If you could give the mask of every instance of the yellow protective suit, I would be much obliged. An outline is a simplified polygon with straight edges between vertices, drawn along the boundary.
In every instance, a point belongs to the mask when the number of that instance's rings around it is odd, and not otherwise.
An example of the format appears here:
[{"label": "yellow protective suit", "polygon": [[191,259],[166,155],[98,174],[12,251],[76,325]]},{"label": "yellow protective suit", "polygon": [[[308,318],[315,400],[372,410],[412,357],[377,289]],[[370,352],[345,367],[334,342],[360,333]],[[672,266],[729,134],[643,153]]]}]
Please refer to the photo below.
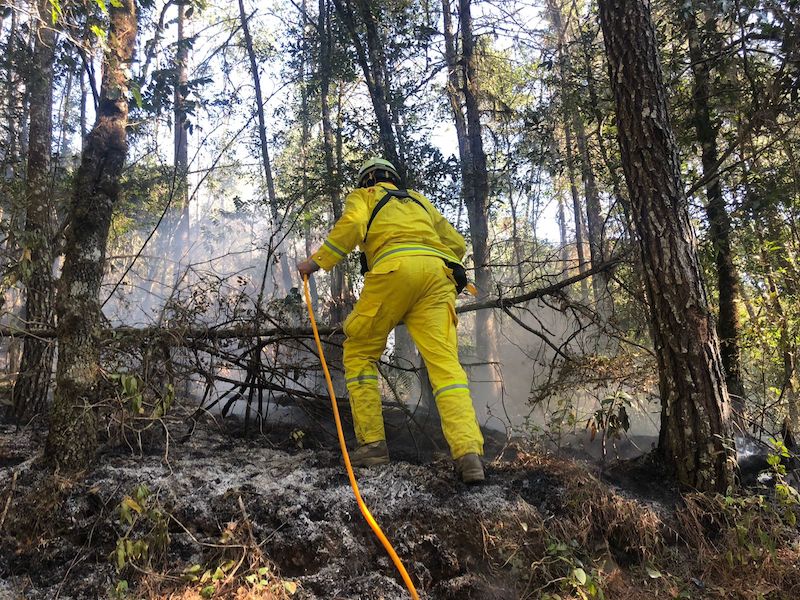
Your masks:
[{"label": "yellow protective suit", "polygon": [[427,366],[444,434],[454,459],[469,453],[483,454],[483,439],[475,416],[466,375],[458,360],[455,303],[455,288],[451,270],[446,266],[444,260],[459,262],[465,252],[465,240],[425,197],[415,191],[408,191],[424,208],[409,199],[392,199],[380,211],[371,225],[366,244],[363,240],[372,210],[388,189],[397,190],[395,186],[387,182],[374,187],[357,189],[348,195],[343,213],[320,250],[311,257],[322,269],[329,270],[359,244],[366,255],[370,266],[360,298],[345,323],[344,366],[357,440],[361,444],[384,440],[385,436],[376,363],[385,349],[387,336],[398,323],[404,322]]}]

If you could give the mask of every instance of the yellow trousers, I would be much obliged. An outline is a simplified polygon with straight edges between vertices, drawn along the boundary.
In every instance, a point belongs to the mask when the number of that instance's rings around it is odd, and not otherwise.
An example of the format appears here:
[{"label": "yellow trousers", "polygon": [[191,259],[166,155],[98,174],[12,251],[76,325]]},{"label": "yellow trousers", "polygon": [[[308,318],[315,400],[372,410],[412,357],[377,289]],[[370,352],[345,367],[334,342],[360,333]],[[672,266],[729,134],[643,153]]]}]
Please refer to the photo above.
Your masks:
[{"label": "yellow trousers", "polygon": [[361,296],[344,325],[345,338],[343,359],[356,437],[359,445],[386,439],[385,435],[376,363],[384,351],[388,335],[398,323],[404,322],[427,367],[445,438],[455,459],[469,453],[483,454],[483,438],[476,419],[466,375],[458,360],[455,303],[455,290],[451,271],[440,258],[429,256],[404,256],[383,261],[367,274]]}]

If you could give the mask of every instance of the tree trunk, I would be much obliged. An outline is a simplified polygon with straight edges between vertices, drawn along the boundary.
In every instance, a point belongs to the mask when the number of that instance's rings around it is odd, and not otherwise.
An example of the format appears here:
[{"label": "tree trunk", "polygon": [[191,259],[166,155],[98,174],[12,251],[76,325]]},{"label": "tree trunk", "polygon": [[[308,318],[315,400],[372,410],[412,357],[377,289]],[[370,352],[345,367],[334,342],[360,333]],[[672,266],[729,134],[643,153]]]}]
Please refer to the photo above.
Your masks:
[{"label": "tree trunk", "polygon": [[[186,110],[186,98],[187,94],[189,46],[184,33],[186,16],[185,15],[188,4],[179,3],[177,21],[176,77],[174,89],[174,122],[173,126],[174,156],[174,167],[176,171],[176,190],[174,207],[177,219],[176,225],[171,233],[173,250],[172,257],[183,259],[189,248],[190,223],[188,179],[188,126]],[[178,281],[181,269],[180,260],[175,265],[174,283]]]},{"label": "tree trunk", "polygon": [[58,317],[57,333],[59,354],[56,377],[56,388],[50,416],[50,426],[44,455],[55,466],[66,471],[80,470],[92,461],[97,445],[97,438],[94,402],[100,368],[98,338],[100,320],[99,291],[103,275],[107,238],[113,210],[119,195],[120,179],[127,152],[128,78],[135,45],[137,23],[134,0],[123,0],[109,6],[110,25],[96,123],[87,138],[76,180],[75,194],[70,211],[70,227],[67,233],[64,264],[58,290],[56,310]]},{"label": "tree trunk", "polygon": [[[29,328],[50,328],[54,327],[52,266],[53,260],[52,244],[55,232],[50,171],[50,162],[52,142],[53,66],[56,35],[50,21],[50,0],[38,0],[39,26],[35,40],[33,60],[34,65],[27,83],[31,104],[31,118],[26,187],[26,217],[23,247],[23,264],[28,261],[27,276],[23,276],[27,292],[25,319]],[[25,338],[20,367],[20,373],[13,390],[14,411],[17,418],[26,418],[42,410],[46,403],[52,369],[53,345],[48,341],[31,336]]]},{"label": "tree trunk", "polygon": [[[572,133],[572,124],[570,123],[568,111],[564,109],[564,126],[565,154],[570,192],[572,202],[575,230],[576,249],[579,273],[583,274],[589,267],[585,254],[583,211],[580,197],[578,192],[575,172]],[[589,298],[588,281],[584,277],[581,281],[581,299],[584,304],[588,303]]]},{"label": "tree trunk", "polygon": [[[585,253],[584,226],[583,209],[577,187],[575,169],[575,159],[573,145],[573,128],[579,119],[572,97],[573,93],[569,77],[571,66],[569,56],[565,48],[565,34],[562,19],[561,9],[556,0],[550,0],[548,9],[557,38],[557,53],[561,86],[561,104],[565,146],[564,156],[566,163],[572,201],[575,226],[576,249],[579,273],[583,274],[590,266],[586,260]],[[589,298],[588,281],[584,278],[581,282],[581,299],[586,304]],[[586,182],[584,166],[582,171]]]},{"label": "tree trunk", "polygon": [[[238,0],[241,24],[252,75],[256,98],[256,107],[258,119],[258,129],[262,161],[264,171],[272,223],[272,240],[270,246],[278,250],[280,269],[280,281],[282,285],[282,293],[288,293],[292,286],[291,272],[289,268],[287,256],[280,248],[284,245],[281,219],[273,177],[268,147],[266,125],[258,65],[249,28],[248,19],[244,7],[243,0]],[[269,265],[265,265],[265,278]]]},{"label": "tree trunk", "polygon": [[730,407],[714,324],[709,312],[680,172],[676,144],[670,122],[655,33],[647,3],[643,0],[600,0],[599,9],[616,108],[619,140],[623,164],[641,247],[645,285],[650,306],[650,321],[658,363],[662,414],[659,450],[666,463],[673,468],[680,483],[702,491],[724,492],[732,485],[735,454],[730,429]]},{"label": "tree trunk", "polygon": [[[383,48],[384,43],[378,32],[378,23],[373,12],[373,4],[365,0],[353,0],[364,26],[366,38],[366,49],[362,44],[356,29],[355,18],[352,8],[347,0],[334,0],[339,15],[349,32],[356,49],[358,61],[362,69],[369,92],[378,125],[380,141],[385,158],[394,164],[404,182],[408,174],[408,169],[403,154],[397,150],[401,132],[395,130],[395,125],[399,124],[399,115],[391,111],[389,105],[389,96],[391,92],[389,85],[390,78]],[[414,351],[412,339],[403,325],[395,327],[395,343],[394,350],[395,356],[403,366],[414,365]]]},{"label": "tree trunk", "polygon": [[598,147],[602,161],[608,172],[612,183],[612,192],[616,202],[622,207],[626,222],[633,232],[634,226],[631,216],[630,204],[622,191],[622,187],[618,171],[618,165],[612,164],[606,147],[606,143],[602,133],[602,124],[604,120],[604,115],[601,109],[600,99],[597,93],[592,63],[593,53],[591,46],[592,36],[582,33],[585,74],[589,99],[589,104],[592,108],[594,118],[597,125],[596,134]]},{"label": "tree trunk", "polygon": [[[603,243],[603,223],[600,200],[583,120],[576,107],[573,113],[573,121],[578,148],[581,159],[581,171],[586,202],[587,216],[587,230],[589,245],[591,266],[595,268],[605,262]],[[592,285],[595,303],[595,309],[602,319],[606,319],[611,313],[612,309],[611,305],[612,301],[607,288],[609,272],[605,271],[592,277]]]},{"label": "tree trunk", "polygon": [[[482,129],[478,100],[479,84],[476,70],[470,1],[459,0],[459,20],[462,44],[462,57],[458,54],[450,1],[442,0],[445,44],[445,55],[448,71],[447,94],[454,120],[458,145],[462,176],[462,197],[467,209],[476,285],[480,298],[486,298],[492,291],[491,269],[489,265],[488,188],[488,178],[486,156],[483,148]],[[486,363],[495,362],[497,344],[492,311],[486,310],[475,313],[475,337],[477,357]],[[493,389],[488,395],[499,397],[499,389]],[[481,378],[491,382],[493,374]]]},{"label": "tree trunk", "polygon": [[[736,304],[738,296],[738,277],[733,262],[730,238],[731,222],[723,196],[719,176],[714,176],[705,185],[707,200],[706,209],[709,222],[709,235],[714,251],[717,273],[719,297],[719,311],[717,325],[722,360],[725,371],[725,378],[735,417],[741,428],[744,422],[744,388],[741,376],[739,337],[739,322]],[[692,7],[684,20],[689,44],[689,52],[694,80],[693,97],[693,118],[695,131],[702,150],[703,175],[714,173],[718,167],[717,127],[712,120],[709,99],[711,93],[710,74],[710,63],[702,50],[696,18]],[[712,18],[706,25],[707,32],[714,35],[717,28]]]},{"label": "tree trunk", "polygon": [[355,48],[357,60],[362,70],[376,117],[381,145],[386,159],[393,163],[404,180],[408,171],[404,158],[398,153],[397,140],[388,106],[388,91],[385,85],[387,79],[386,74],[382,72],[382,65],[386,63],[382,58],[382,43],[377,30],[377,23],[372,12],[371,3],[366,0],[353,0],[363,21],[366,36],[367,48],[363,45],[357,31],[354,12],[349,0],[333,0],[340,19],[347,29]]},{"label": "tree trunk", "polygon": [[[342,216],[343,208],[340,190],[340,184],[335,163],[335,145],[334,132],[331,120],[330,102],[329,98],[330,90],[332,40],[329,5],[327,0],[319,0],[319,61],[320,95],[323,136],[323,148],[326,171],[326,193],[330,197],[334,220],[338,220]],[[331,294],[333,302],[331,318],[334,323],[343,322],[345,317],[345,276],[346,264],[339,263],[332,271],[330,276]]]},{"label": "tree trunk", "polygon": [[[298,72],[301,106],[300,116],[301,124],[301,141],[302,199],[304,211],[312,204],[309,195],[309,182],[308,173],[309,169],[308,150],[310,146],[310,117],[308,103],[307,74],[307,61],[309,57],[309,49],[307,37],[303,32]],[[310,257],[313,252],[311,234],[311,222],[307,219],[304,226],[305,255]],[[318,310],[318,292],[315,277],[309,277],[309,289],[314,310]],[[301,24],[306,17],[307,13],[307,0],[302,0],[300,11]]]},{"label": "tree trunk", "polygon": [[6,96],[5,101],[9,124],[7,132],[4,162],[6,172],[2,174],[7,180],[11,180],[17,168],[17,154],[18,150],[17,137],[18,128],[14,126],[15,117],[18,113],[17,106],[18,99],[16,74],[18,70],[16,63],[16,42],[18,34],[18,21],[16,5],[17,0],[13,0],[11,4],[10,27],[8,35],[7,60]]},{"label": "tree trunk", "polygon": [[570,262],[569,255],[569,250],[567,246],[567,236],[566,213],[564,202],[563,193],[559,189],[557,192],[557,220],[559,228],[560,257],[561,263],[561,273],[564,278],[569,277],[569,266]]},{"label": "tree trunk", "polygon": [[86,73],[82,68],[80,75],[80,106],[79,125],[81,144],[81,152],[84,147],[84,143],[87,133],[87,111],[88,89],[86,83]]}]

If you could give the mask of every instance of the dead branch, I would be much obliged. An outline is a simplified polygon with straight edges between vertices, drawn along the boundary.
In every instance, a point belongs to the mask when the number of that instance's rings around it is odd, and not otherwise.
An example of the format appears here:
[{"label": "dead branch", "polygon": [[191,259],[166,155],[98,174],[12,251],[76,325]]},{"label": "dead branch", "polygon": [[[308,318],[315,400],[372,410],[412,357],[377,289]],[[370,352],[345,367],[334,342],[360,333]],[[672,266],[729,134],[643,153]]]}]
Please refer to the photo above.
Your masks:
[{"label": "dead branch", "polygon": [[[265,345],[282,340],[303,338],[313,336],[310,327],[284,327],[274,326],[268,327],[254,326],[251,321],[224,327],[195,325],[181,328],[137,327],[129,327],[125,326],[103,329],[98,333],[103,341],[108,342],[124,338],[145,340],[149,338],[170,337],[173,344],[181,347],[194,340],[226,340],[248,338],[270,338],[260,342]],[[499,296],[482,301],[456,306],[456,312],[460,314],[480,310],[497,308],[502,309],[548,296],[556,295],[561,291],[587,278],[612,269],[624,259],[623,255],[591,268],[581,273],[520,295],[507,297]],[[36,337],[42,339],[51,339],[56,337],[56,329],[22,329],[10,326],[2,326],[0,330],[0,337]],[[319,326],[320,335],[329,336],[342,333],[341,325]]]}]

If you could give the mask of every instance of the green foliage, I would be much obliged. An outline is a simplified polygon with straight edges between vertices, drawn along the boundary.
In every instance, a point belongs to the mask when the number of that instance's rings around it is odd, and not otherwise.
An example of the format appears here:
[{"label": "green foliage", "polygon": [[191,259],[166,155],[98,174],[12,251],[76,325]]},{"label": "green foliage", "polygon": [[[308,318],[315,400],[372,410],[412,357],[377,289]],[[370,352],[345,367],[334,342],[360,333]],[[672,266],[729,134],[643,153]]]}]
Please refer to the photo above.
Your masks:
[{"label": "green foliage", "polygon": [[[110,557],[119,575],[132,570],[150,569],[158,566],[159,561],[165,557],[170,541],[170,537],[168,529],[169,517],[157,498],[146,485],[140,484],[128,495],[124,496],[117,508],[118,517],[117,522],[122,531],[116,541],[116,546]],[[120,595],[127,591],[128,583],[122,578],[117,584],[115,590]]]},{"label": "green foliage", "polygon": [[607,436],[619,439],[630,427],[628,411],[632,404],[632,397],[626,392],[618,390],[615,394],[605,397],[601,402],[600,408],[596,410],[592,418],[587,422],[587,426],[591,431],[591,439],[593,440],[598,430],[602,430]]},{"label": "green foliage", "polygon": [[121,401],[125,409],[135,417],[141,417],[147,420],[158,420],[165,416],[173,405],[175,398],[175,389],[173,383],[168,383],[163,393],[153,400],[145,400],[145,386],[138,376],[124,373],[109,374],[108,378],[113,381],[118,380],[122,392]]},{"label": "green foliage", "polygon": [[797,510],[800,506],[800,493],[786,479],[787,472],[786,467],[782,460],[791,458],[791,454],[783,440],[770,439],[772,450],[766,459],[775,479],[775,495],[779,508],[782,512],[782,517],[785,523],[792,527],[797,526]]},{"label": "green foliage", "polygon": [[[574,539],[567,543],[553,538],[546,548],[546,556],[543,560],[561,566],[562,576],[550,583],[570,595],[565,597],[576,596],[584,600],[596,599],[605,600],[605,594],[601,585],[601,573],[593,567],[589,567],[581,560],[576,555],[580,547]],[[558,593],[551,593],[541,596],[550,600],[560,600],[564,598]],[[532,568],[541,566],[534,563]]]}]

